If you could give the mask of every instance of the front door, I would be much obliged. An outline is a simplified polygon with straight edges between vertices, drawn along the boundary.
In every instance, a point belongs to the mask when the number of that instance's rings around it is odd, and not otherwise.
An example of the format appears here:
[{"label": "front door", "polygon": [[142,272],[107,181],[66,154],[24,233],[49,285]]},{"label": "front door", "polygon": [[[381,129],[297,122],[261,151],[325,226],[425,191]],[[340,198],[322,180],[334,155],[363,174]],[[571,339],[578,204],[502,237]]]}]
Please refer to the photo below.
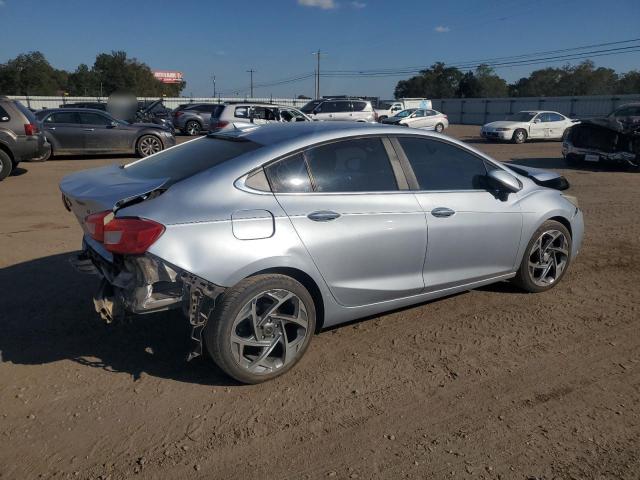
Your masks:
[{"label": "front door", "polygon": [[123,152],[128,150],[128,140],[130,136],[127,131],[126,125],[120,126],[113,123],[113,119],[101,113],[93,112],[80,112],[79,115],[83,130],[85,150],[89,153]]},{"label": "front door", "polygon": [[522,227],[522,218],[517,195],[500,196],[489,190],[487,182],[487,169],[499,168],[462,147],[440,140],[417,137],[398,137],[394,144],[403,152],[413,171],[418,189],[415,194],[426,216],[428,240],[427,252],[424,267],[424,280],[427,291],[439,290],[513,272],[516,265]]},{"label": "front door", "polygon": [[426,236],[425,215],[415,197],[403,184],[399,189],[397,174],[400,165],[392,165],[387,152],[390,145],[386,145],[380,137],[366,137],[338,141],[315,147],[282,160],[268,167],[266,171],[277,199],[290,218],[294,227],[338,303],[347,306],[358,306],[400,298],[420,293],[424,288],[422,270],[426,249]]}]

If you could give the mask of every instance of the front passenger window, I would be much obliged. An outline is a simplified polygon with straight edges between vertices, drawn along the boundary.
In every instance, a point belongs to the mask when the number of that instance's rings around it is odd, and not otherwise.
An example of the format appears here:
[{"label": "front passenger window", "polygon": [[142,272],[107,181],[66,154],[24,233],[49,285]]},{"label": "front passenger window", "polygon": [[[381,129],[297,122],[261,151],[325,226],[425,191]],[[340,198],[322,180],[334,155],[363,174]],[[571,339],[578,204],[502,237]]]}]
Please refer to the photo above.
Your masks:
[{"label": "front passenger window", "polygon": [[482,159],[460,147],[442,141],[413,137],[399,137],[399,142],[402,147],[415,174],[420,190],[430,191],[477,190],[486,188],[486,168]]}]

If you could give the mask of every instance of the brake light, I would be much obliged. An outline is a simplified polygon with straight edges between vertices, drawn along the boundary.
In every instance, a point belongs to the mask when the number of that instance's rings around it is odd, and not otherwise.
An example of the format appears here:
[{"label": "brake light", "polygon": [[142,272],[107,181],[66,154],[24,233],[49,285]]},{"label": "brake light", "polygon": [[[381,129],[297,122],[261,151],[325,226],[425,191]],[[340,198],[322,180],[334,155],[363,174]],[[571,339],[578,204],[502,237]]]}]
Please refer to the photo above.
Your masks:
[{"label": "brake light", "polygon": [[99,212],[89,215],[85,219],[85,224],[90,235],[94,239],[100,242],[104,242],[104,228],[107,223],[113,218],[113,212],[109,210]]},{"label": "brake light", "polygon": [[180,111],[176,111],[178,112],[174,112],[174,118],[178,118],[180,116],[184,114],[184,112]]},{"label": "brake light", "polygon": [[225,127],[230,124],[229,123],[228,121],[219,121],[212,123],[210,127],[211,130],[216,129],[220,129]]},{"label": "brake light", "polygon": [[122,218],[114,218],[104,225],[104,245],[107,250],[114,253],[125,254],[142,254],[163,234],[165,227],[159,223],[146,219],[130,217],[124,217]]},{"label": "brake light", "polygon": [[28,124],[24,124],[24,127],[25,135],[30,136],[31,136],[38,133],[38,128],[36,124],[30,123]]}]

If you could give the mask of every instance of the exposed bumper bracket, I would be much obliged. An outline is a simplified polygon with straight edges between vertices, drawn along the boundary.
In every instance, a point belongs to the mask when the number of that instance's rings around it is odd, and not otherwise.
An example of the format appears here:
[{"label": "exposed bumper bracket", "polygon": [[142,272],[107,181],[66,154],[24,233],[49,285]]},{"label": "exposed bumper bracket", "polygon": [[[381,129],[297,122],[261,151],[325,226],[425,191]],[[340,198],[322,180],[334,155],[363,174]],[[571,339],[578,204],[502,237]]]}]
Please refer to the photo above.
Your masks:
[{"label": "exposed bumper bracket", "polygon": [[192,274],[184,272],[182,278],[184,292],[183,299],[189,299],[187,315],[191,326],[191,338],[193,342],[193,348],[187,356],[187,362],[195,358],[202,355],[202,334],[210,316],[215,307],[216,301],[219,296],[225,289]]}]

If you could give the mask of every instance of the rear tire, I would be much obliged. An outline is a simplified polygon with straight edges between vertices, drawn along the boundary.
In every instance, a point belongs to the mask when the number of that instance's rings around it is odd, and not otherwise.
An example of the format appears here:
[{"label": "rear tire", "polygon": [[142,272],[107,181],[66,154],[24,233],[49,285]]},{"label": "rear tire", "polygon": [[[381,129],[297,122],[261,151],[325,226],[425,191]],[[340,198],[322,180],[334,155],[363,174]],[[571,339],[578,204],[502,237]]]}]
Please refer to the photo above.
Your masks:
[{"label": "rear tire", "polygon": [[205,345],[212,359],[226,374],[242,383],[253,384],[264,382],[283,374],[293,367],[304,354],[315,330],[316,317],[313,299],[305,287],[291,277],[277,274],[267,274],[246,278],[223,294],[208,321],[204,334]]},{"label": "rear tire", "polygon": [[187,135],[191,136],[195,136],[200,134],[202,127],[198,121],[194,120],[190,120],[185,124],[185,128],[184,131]]},{"label": "rear tire", "polygon": [[527,138],[527,134],[525,130],[523,129],[518,129],[514,131],[512,138],[512,142],[516,144],[522,144],[526,142]]},{"label": "rear tire", "polygon": [[554,220],[546,220],[534,233],[527,246],[517,273],[513,280],[514,283],[527,292],[536,293],[543,292],[552,288],[560,282],[569,267],[571,259],[572,238],[567,228],[559,222]]},{"label": "rear tire", "polygon": [[442,133],[442,132],[444,129],[444,125],[441,123],[437,123],[435,127],[435,131],[438,133]]},{"label": "rear tire", "polygon": [[7,153],[1,150],[0,151],[0,181],[10,175],[13,169],[13,163],[11,159]]}]

